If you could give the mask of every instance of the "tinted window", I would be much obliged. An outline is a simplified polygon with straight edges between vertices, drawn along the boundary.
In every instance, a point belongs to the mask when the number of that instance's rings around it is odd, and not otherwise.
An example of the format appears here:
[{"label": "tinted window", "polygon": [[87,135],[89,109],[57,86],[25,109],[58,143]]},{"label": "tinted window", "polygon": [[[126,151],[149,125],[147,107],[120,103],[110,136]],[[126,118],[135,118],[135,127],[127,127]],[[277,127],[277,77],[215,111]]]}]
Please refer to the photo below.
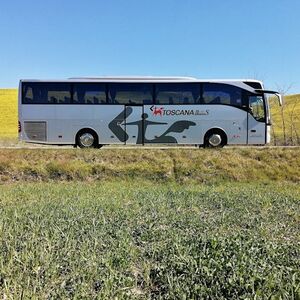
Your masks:
[{"label": "tinted window", "polygon": [[78,104],[99,104],[106,103],[106,99],[105,84],[91,84],[79,83],[73,85],[73,103]]},{"label": "tinted window", "polygon": [[129,104],[152,104],[153,100],[152,94],[153,86],[152,84],[146,84],[142,83],[138,84],[132,83],[134,84],[128,83],[119,83],[114,84],[109,84],[109,102],[116,104],[124,104],[122,105]]},{"label": "tinted window", "polygon": [[66,83],[23,83],[23,103],[28,104],[65,104],[70,103],[71,99],[71,85]]},{"label": "tinted window", "polygon": [[249,96],[249,104],[250,112],[257,121],[265,122],[265,114],[263,97],[258,95],[252,95],[254,96]]},{"label": "tinted window", "polygon": [[203,95],[202,102],[206,104],[224,104],[236,106],[241,106],[245,104],[243,100],[242,89],[239,88],[231,85],[225,84],[210,83],[206,83],[204,84],[203,85]]},{"label": "tinted window", "polygon": [[200,84],[190,83],[163,83],[159,84],[156,84],[156,104],[192,104],[198,103],[199,99],[200,91]]}]

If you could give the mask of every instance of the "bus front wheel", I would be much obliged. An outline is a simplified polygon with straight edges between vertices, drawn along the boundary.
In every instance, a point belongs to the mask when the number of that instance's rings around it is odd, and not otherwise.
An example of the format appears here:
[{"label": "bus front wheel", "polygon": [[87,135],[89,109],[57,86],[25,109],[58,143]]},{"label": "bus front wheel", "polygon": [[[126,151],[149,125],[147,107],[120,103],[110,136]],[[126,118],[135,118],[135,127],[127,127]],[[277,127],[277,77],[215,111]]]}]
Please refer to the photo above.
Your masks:
[{"label": "bus front wheel", "polygon": [[80,147],[81,148],[99,148],[98,138],[97,133],[92,130],[88,129],[84,129],[80,131],[79,131],[76,136],[76,145]]},{"label": "bus front wheel", "polygon": [[219,148],[224,147],[227,143],[227,137],[225,133],[221,130],[219,129],[215,129],[207,132],[204,138],[204,147],[207,148]]}]

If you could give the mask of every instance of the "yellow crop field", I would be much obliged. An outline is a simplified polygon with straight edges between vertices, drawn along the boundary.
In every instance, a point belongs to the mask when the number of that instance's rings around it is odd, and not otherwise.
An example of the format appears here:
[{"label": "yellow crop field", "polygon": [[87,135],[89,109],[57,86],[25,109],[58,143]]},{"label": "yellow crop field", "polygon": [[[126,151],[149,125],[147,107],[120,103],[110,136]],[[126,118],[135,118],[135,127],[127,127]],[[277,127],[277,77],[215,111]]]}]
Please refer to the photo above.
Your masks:
[{"label": "yellow crop field", "polygon": [[[276,142],[279,144],[286,142],[287,144],[296,145],[300,145],[300,94],[285,96],[284,101],[284,105],[281,107],[278,106],[277,99],[270,99],[271,107],[271,118],[273,126],[273,143]],[[284,131],[286,136],[285,141],[284,140]]]},{"label": "yellow crop field", "polygon": [[[271,99],[271,113],[273,125],[272,133],[273,137],[271,143],[282,144],[286,142],[289,144],[300,145],[300,94],[295,95],[290,95],[285,97],[284,105],[282,111],[275,99]],[[17,136],[17,89],[0,89],[0,109],[1,113],[0,120],[0,138],[16,138]],[[285,142],[284,139],[284,130],[286,134]],[[282,116],[284,116],[284,124],[283,121]]]},{"label": "yellow crop field", "polygon": [[1,111],[0,118],[0,137],[3,138],[13,138],[17,137],[18,132],[17,115],[17,89],[0,89],[0,113]]}]

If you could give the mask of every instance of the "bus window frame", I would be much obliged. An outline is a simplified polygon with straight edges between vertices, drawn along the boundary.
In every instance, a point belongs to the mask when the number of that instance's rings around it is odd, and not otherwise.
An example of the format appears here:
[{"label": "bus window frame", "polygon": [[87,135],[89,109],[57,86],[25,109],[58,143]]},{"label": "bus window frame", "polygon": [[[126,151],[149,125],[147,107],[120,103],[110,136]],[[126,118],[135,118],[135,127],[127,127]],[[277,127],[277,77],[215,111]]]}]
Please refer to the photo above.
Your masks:
[{"label": "bus window frame", "polygon": [[[245,107],[244,102],[244,97],[250,94],[263,96],[264,103],[265,123],[266,121],[266,98],[264,94],[260,94],[252,93],[244,89],[230,84],[222,83],[215,83],[218,84],[232,86],[241,90],[242,100],[242,106],[236,106],[231,104],[221,103],[205,103],[203,100],[204,89],[204,85],[211,82],[197,82],[193,84],[199,84],[199,97],[195,103],[183,104],[159,104],[157,101],[157,85],[164,83],[162,82],[151,82],[153,83],[142,82],[147,84],[152,85],[152,104],[143,104],[129,103],[123,104],[115,103],[111,103],[109,97],[109,85],[116,82],[109,83],[111,82],[54,82],[53,83],[70,84],[70,95],[71,93],[70,103],[24,103],[25,90],[24,86],[27,84],[35,84],[40,82],[22,82],[21,89],[22,89],[21,93],[22,97],[21,102],[22,105],[85,105],[89,106],[98,105],[114,105],[135,106],[158,105],[166,106],[169,105],[179,106],[186,105],[190,106],[199,105],[208,105],[210,106],[215,105],[219,105],[228,106],[243,110],[249,112],[249,98]],[[93,84],[98,85],[105,84],[105,89],[106,103],[93,103],[89,104],[83,103],[74,103],[74,84]],[[41,82],[43,84],[47,84],[52,82]],[[182,84],[187,84],[192,82],[182,82]],[[133,83],[139,84],[139,82],[135,82]],[[176,82],[173,83],[176,84]]]}]

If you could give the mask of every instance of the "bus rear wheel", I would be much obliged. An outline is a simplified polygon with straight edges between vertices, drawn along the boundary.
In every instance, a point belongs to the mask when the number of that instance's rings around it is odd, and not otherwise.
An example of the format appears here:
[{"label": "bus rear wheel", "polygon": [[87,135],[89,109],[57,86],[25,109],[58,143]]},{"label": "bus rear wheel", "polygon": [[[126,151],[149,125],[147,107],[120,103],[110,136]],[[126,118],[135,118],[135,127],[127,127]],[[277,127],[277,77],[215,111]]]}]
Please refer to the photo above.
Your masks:
[{"label": "bus rear wheel", "polygon": [[81,148],[99,148],[98,137],[96,133],[92,130],[87,129],[83,129],[77,133],[76,140],[76,145],[80,147]]},{"label": "bus rear wheel", "polygon": [[204,140],[204,147],[207,148],[219,148],[224,147],[227,143],[227,137],[225,133],[221,130],[215,129],[216,130],[211,130],[206,133]]}]

